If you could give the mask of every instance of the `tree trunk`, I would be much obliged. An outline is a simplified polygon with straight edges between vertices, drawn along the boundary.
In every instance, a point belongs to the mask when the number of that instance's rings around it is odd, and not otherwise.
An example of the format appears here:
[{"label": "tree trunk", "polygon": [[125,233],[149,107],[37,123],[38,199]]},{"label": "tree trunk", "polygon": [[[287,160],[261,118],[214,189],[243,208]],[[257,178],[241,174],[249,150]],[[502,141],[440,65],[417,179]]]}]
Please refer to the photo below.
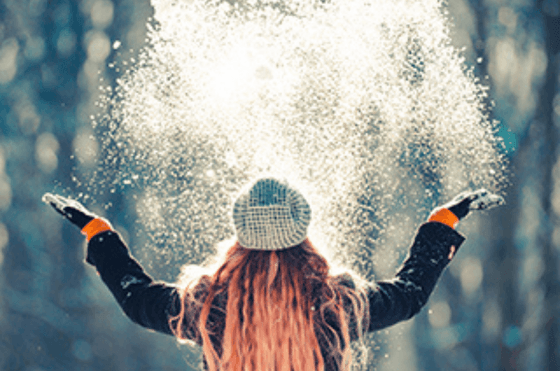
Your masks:
[{"label": "tree trunk", "polygon": [[543,215],[538,238],[538,242],[542,249],[543,260],[545,265],[542,281],[544,292],[544,307],[543,314],[545,343],[544,366],[547,371],[558,370],[558,311],[560,304],[560,290],[557,271],[558,254],[553,244],[553,233],[557,219],[552,206],[552,195],[554,191],[555,181],[553,174],[555,165],[558,159],[557,152],[558,133],[554,121],[554,99],[557,95],[558,81],[559,76],[558,72],[559,64],[557,55],[560,51],[560,41],[558,37],[560,33],[560,18],[558,14],[559,9],[553,10],[553,2],[540,0],[536,4],[542,13],[545,42],[545,49],[548,63],[546,68],[544,84],[539,97],[539,114],[535,123],[539,128],[544,138],[542,150],[543,169],[542,192],[540,199]]}]

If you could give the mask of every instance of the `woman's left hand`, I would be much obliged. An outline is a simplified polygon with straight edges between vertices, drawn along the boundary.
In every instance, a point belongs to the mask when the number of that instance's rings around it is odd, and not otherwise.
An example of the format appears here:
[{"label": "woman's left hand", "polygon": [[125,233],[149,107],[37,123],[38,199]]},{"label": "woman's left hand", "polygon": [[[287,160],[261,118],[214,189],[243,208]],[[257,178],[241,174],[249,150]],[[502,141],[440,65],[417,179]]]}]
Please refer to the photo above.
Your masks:
[{"label": "woman's left hand", "polygon": [[42,199],[45,203],[49,204],[58,212],[82,230],[86,225],[94,219],[98,218],[98,216],[89,211],[81,204],[77,201],[49,193],[46,193]]}]

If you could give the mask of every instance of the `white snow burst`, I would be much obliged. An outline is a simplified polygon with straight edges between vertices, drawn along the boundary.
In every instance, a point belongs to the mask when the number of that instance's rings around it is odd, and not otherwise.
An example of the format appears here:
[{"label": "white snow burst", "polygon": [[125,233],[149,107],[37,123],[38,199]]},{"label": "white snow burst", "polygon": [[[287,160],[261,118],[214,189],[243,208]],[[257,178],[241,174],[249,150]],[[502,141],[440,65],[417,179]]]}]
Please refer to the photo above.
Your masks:
[{"label": "white snow burst", "polygon": [[478,83],[457,50],[450,45],[448,25],[438,0],[403,0],[320,2],[298,1],[239,3],[235,8],[223,1],[193,1],[152,0],[158,25],[149,32],[150,45],[144,49],[139,61],[118,80],[118,87],[108,98],[109,115],[104,124],[109,131],[103,143],[108,154],[103,166],[115,183],[138,187],[141,191],[137,206],[139,216],[153,240],[180,254],[199,251],[231,235],[230,208],[237,191],[250,179],[265,172],[286,178],[305,193],[314,212],[309,234],[329,259],[340,251],[351,253],[372,249],[369,241],[380,242],[389,225],[401,228],[407,220],[398,217],[399,208],[415,212],[435,205],[434,190],[447,198],[468,187],[497,188],[502,180],[504,159],[498,151],[493,125],[482,112],[486,89]]}]

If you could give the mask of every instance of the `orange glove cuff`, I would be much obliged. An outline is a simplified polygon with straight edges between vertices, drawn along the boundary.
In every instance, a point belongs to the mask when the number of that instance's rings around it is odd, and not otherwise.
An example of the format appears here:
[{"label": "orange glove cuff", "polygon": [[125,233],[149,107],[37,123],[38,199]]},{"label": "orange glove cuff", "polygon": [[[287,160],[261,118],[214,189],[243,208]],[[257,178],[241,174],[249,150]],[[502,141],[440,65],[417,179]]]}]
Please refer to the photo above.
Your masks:
[{"label": "orange glove cuff", "polygon": [[100,218],[95,218],[88,223],[80,232],[85,235],[88,242],[96,235],[102,232],[112,230],[111,226],[107,222]]},{"label": "orange glove cuff", "polygon": [[459,218],[452,212],[445,208],[441,208],[433,213],[429,218],[428,221],[431,222],[433,221],[442,223],[452,228],[456,228],[455,227],[459,221]]}]

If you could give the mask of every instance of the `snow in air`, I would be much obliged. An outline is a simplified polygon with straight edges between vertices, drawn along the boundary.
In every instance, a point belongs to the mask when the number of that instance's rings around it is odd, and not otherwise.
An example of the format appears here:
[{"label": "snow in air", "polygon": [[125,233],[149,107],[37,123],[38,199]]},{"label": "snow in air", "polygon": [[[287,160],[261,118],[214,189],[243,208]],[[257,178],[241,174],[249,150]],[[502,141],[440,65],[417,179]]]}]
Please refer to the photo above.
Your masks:
[{"label": "snow in air", "polygon": [[99,189],[121,187],[137,196],[138,219],[153,247],[173,261],[179,257],[193,259],[222,239],[232,237],[231,205],[239,189],[252,179],[263,174],[286,178],[303,192],[314,211],[309,237],[330,259],[336,256],[363,264],[362,272],[369,271],[375,246],[383,246],[383,239],[411,217],[425,217],[429,210],[463,190],[483,187],[496,192],[504,181],[504,160],[493,122],[485,115],[486,88],[479,83],[458,50],[450,44],[450,26],[440,0],[354,0],[319,2],[306,0],[266,1],[189,1],[151,0],[156,13],[148,34],[149,42],[136,61],[123,68],[115,89],[104,89],[103,103],[107,109],[97,127],[104,155],[100,157],[99,172],[89,185],[92,198]]}]

